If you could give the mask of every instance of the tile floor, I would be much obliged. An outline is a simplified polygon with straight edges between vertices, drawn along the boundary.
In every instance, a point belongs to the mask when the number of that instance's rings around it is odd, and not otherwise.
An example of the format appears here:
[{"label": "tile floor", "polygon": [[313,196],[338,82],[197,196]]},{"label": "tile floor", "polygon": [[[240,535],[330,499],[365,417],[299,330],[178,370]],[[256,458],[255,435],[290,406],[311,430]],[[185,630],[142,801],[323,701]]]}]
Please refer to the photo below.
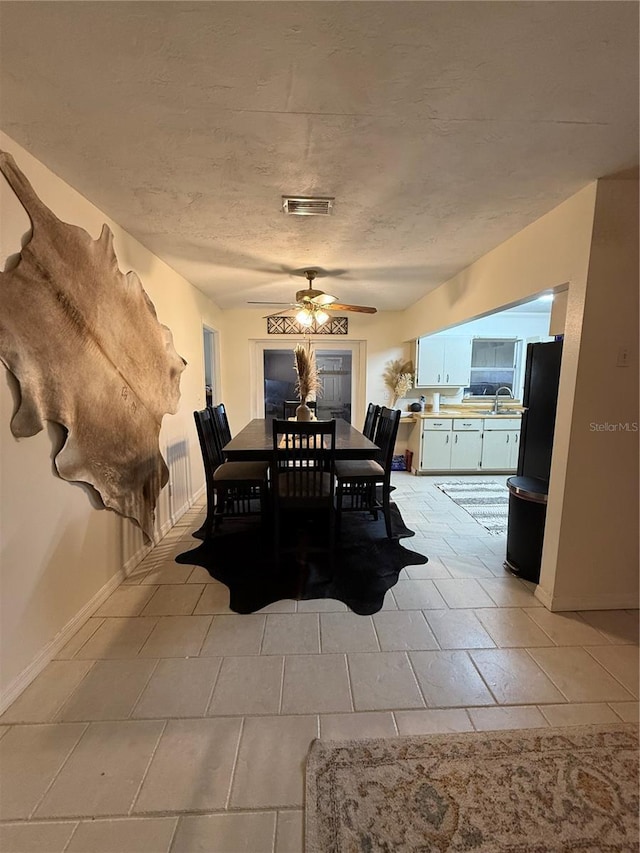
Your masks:
[{"label": "tile floor", "polygon": [[299,853],[302,849],[303,766],[312,738],[342,738],[638,720],[638,613],[634,610],[552,614],[533,596],[533,586],[504,572],[505,537],[491,535],[433,485],[440,480],[396,473],[394,497],[416,536],[404,544],[429,556],[427,565],[407,568],[374,617],[356,616],[336,601],[280,601],[251,616],[229,611],[227,589],[198,568],[174,564],[173,557],[195,545],[190,533],[201,523],[202,508],[192,510],[82,627],[51,664],[0,718],[0,850],[6,853],[188,853],[201,850],[211,853]]}]

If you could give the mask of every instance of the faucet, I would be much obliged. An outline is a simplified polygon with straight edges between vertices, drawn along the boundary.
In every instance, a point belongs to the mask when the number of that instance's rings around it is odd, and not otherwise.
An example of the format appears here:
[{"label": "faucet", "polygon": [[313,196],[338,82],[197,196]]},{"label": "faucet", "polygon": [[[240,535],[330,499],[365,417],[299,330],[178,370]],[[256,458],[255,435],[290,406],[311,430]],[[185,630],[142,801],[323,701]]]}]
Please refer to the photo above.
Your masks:
[{"label": "faucet", "polygon": [[497,389],[495,394],[493,408],[492,412],[496,415],[499,413],[499,398],[500,392],[506,390],[508,394],[510,399],[514,399],[511,389],[507,386],[502,386]]}]

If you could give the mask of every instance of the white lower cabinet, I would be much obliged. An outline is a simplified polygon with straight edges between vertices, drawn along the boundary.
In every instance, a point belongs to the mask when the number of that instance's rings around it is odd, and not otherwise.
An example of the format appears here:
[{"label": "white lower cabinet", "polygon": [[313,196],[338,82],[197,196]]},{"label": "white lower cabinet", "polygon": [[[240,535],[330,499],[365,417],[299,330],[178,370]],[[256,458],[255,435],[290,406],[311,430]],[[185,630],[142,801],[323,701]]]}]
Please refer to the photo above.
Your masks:
[{"label": "white lower cabinet", "polygon": [[439,470],[448,470],[451,466],[451,431],[443,432],[423,431],[421,462],[421,468]]},{"label": "white lower cabinet", "polygon": [[409,441],[409,447],[414,453],[413,469],[419,472],[444,471],[513,471],[517,468],[520,426],[520,419],[505,418],[494,419],[480,418],[459,418],[425,419],[416,426]]},{"label": "white lower cabinet", "polygon": [[482,470],[516,470],[518,459],[520,428],[520,419],[484,419],[481,464]]},{"label": "white lower cabinet", "polygon": [[426,419],[422,421],[421,438],[419,452],[419,462],[417,467],[421,470],[449,470],[451,466],[451,441],[452,419]]},{"label": "white lower cabinet", "polygon": [[485,470],[515,470],[517,466],[519,443],[519,431],[499,431],[485,432],[482,444],[481,467]]},{"label": "white lower cabinet", "polygon": [[507,468],[510,460],[509,449],[507,441],[509,433],[505,431],[492,431],[484,434],[481,459],[482,468],[488,470]]},{"label": "white lower cabinet", "polygon": [[451,465],[451,469],[458,470],[479,470],[482,451],[482,433],[479,427],[477,431],[473,431],[463,432],[454,430],[452,434]]}]

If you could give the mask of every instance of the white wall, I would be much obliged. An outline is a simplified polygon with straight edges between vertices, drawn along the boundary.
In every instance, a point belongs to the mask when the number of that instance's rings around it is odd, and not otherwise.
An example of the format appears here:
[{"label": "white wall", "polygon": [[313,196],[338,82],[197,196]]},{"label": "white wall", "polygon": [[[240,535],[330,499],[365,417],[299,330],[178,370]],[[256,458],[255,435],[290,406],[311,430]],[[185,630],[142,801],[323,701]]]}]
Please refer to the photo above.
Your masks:
[{"label": "white wall", "polygon": [[564,334],[568,300],[568,289],[555,294],[552,306],[551,314],[549,320],[549,335],[552,336]]},{"label": "white wall", "polygon": [[[565,424],[570,417],[570,433],[562,435],[563,445],[554,448],[554,471],[562,461],[564,480],[551,481],[556,494],[564,484],[561,513],[556,513],[547,524],[539,596],[551,609],[638,607],[638,332],[638,180],[602,180],[598,182],[592,244],[583,307],[570,288],[565,332],[573,340],[580,331],[574,395],[570,413],[567,398],[559,398],[558,416]],[[624,347],[627,351],[626,366],[618,365],[619,351]]]},{"label": "white wall", "polygon": [[[4,366],[0,366],[0,681],[1,707],[41,668],[55,639],[122,569],[142,555],[142,536],[134,524],[110,511],[97,508],[85,487],[65,482],[53,473],[52,446],[59,437],[59,428],[53,426],[33,437],[16,440],[8,427],[15,408],[16,383]],[[2,133],[0,147],[12,154],[44,203],[62,220],[82,226],[96,239],[105,220],[115,234],[115,249],[121,271],[135,269],[155,306],[159,320],[171,329],[176,349],[189,363],[181,378],[181,399],[178,414],[164,417],[160,439],[162,453],[171,457],[172,490],[165,486],[157,508],[157,526],[166,528],[184,511],[193,495],[203,488],[204,477],[192,412],[204,405],[202,324],[219,329],[222,316],[214,304],[20,147]],[[18,253],[29,228],[28,217],[5,180],[0,175],[0,250],[3,268],[7,258]]]}]

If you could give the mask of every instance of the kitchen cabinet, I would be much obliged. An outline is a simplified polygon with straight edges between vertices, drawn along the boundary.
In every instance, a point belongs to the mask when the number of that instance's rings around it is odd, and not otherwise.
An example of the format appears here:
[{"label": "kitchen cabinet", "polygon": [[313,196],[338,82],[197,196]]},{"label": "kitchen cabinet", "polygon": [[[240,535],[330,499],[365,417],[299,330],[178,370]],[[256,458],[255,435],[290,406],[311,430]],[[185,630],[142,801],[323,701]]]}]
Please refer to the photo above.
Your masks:
[{"label": "kitchen cabinet", "polygon": [[411,432],[408,443],[408,447],[413,453],[413,469],[416,473],[430,471],[440,471],[451,470],[452,418],[426,418],[419,421]]},{"label": "kitchen cabinet", "polygon": [[428,470],[449,470],[451,466],[451,432],[449,431],[440,433],[436,432],[423,431],[422,448],[420,460],[421,467]]},{"label": "kitchen cabinet", "polygon": [[[424,419],[416,429],[420,429],[421,434],[420,443],[416,457],[416,470],[425,471],[465,470],[470,471],[479,469],[482,449],[482,418],[458,419],[444,418],[442,419]],[[409,441],[409,448],[413,449]]]},{"label": "kitchen cabinet", "polygon": [[421,387],[456,386],[461,387],[468,386],[470,379],[471,353],[471,339],[467,337],[451,336],[453,337],[425,337],[417,340],[416,368],[416,386]]},{"label": "kitchen cabinet", "polygon": [[482,447],[482,419],[470,419],[468,420],[454,420],[453,424],[451,448],[451,462],[450,469],[455,470],[480,470]]},{"label": "kitchen cabinet", "polygon": [[520,419],[484,419],[481,464],[482,470],[502,470],[513,471],[517,469],[520,429]]},{"label": "kitchen cabinet", "polygon": [[510,453],[509,440],[511,433],[507,431],[496,431],[492,432],[487,432],[484,436],[482,445],[481,464],[483,470],[498,470],[510,468]]},{"label": "kitchen cabinet", "polygon": [[409,438],[408,446],[414,455],[413,470],[417,472],[446,471],[515,471],[517,467],[519,443],[520,418],[484,418],[480,416],[459,418],[424,418],[415,426]]},{"label": "kitchen cabinet", "polygon": [[431,470],[449,470],[451,463],[451,442],[452,420],[445,418],[443,419],[425,419],[418,426],[422,428],[417,466],[420,470],[426,469]]}]

